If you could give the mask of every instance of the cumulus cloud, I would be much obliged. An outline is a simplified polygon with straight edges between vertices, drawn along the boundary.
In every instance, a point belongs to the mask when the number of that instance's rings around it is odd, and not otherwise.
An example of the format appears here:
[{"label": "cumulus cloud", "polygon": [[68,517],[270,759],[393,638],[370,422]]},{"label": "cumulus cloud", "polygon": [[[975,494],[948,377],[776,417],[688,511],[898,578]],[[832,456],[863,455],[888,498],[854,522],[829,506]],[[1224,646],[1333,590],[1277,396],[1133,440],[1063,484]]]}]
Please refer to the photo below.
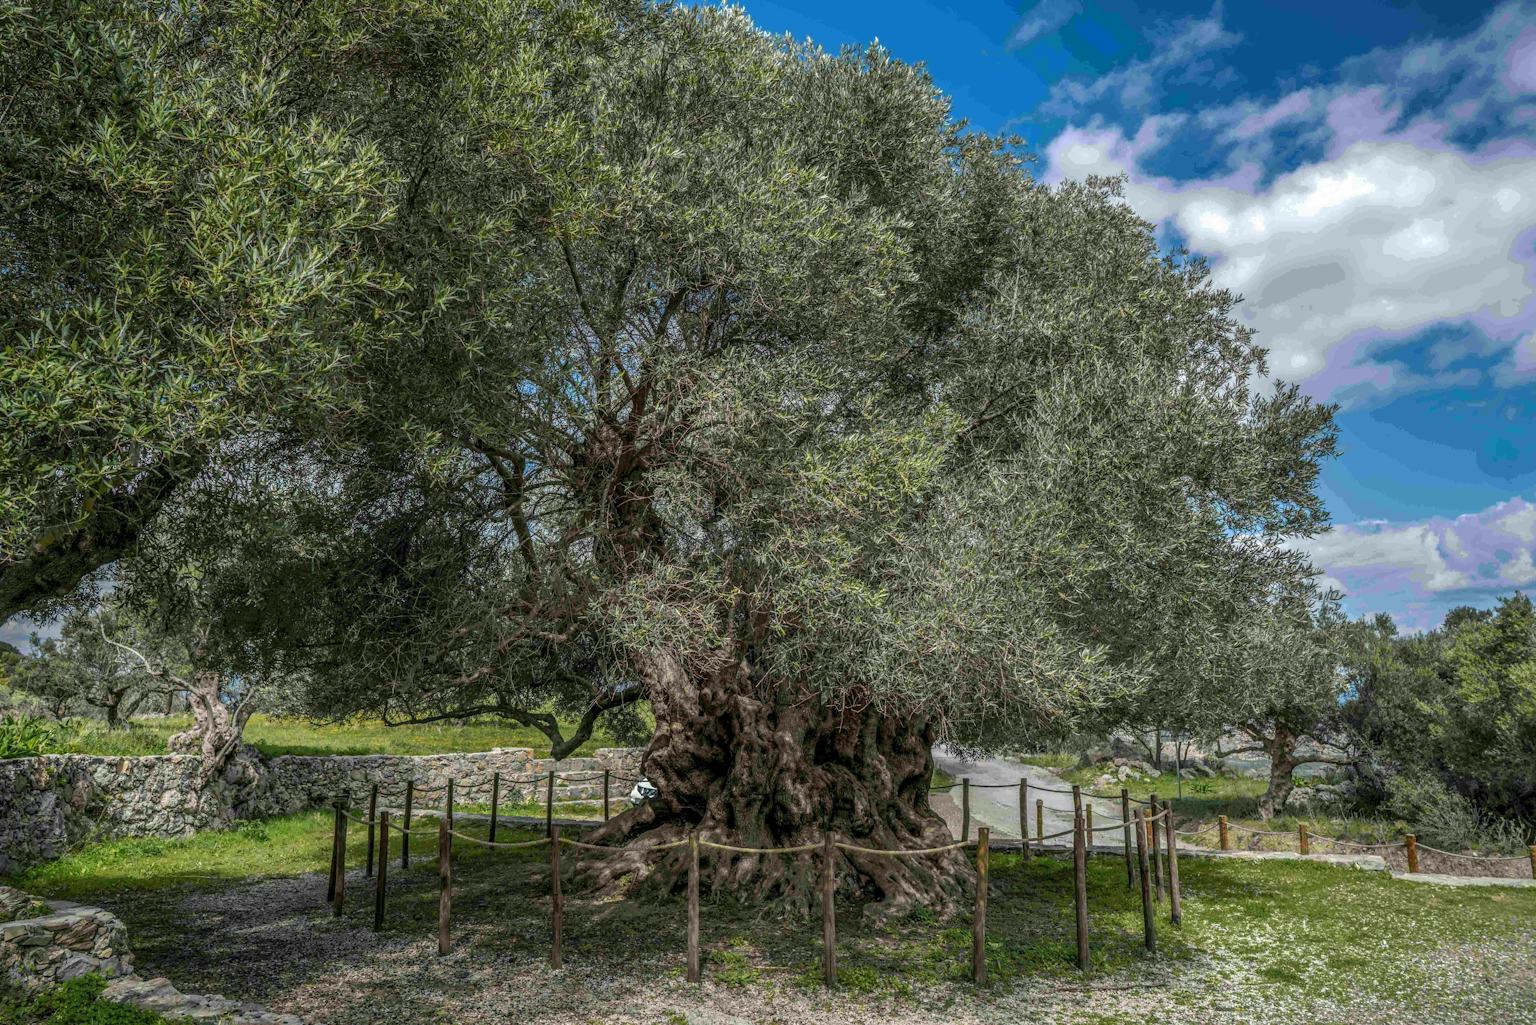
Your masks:
[{"label": "cumulus cloud", "polygon": [[1042,0],[1022,16],[1009,39],[1009,46],[1016,48],[1025,46],[1036,39],[1053,34],[1063,27],[1082,10],[1079,0]]},{"label": "cumulus cloud", "polygon": [[1435,518],[1413,523],[1372,521],[1340,526],[1325,535],[1297,543],[1296,547],[1308,554],[1327,580],[1345,592],[1356,611],[1393,607],[1407,610],[1407,626],[1418,629],[1434,626],[1445,611],[1457,604],[1485,604],[1495,597],[1536,584],[1536,503],[1518,496],[1478,512],[1452,518]]},{"label": "cumulus cloud", "polygon": [[1215,55],[1241,42],[1241,36],[1223,27],[1219,3],[1206,18],[1179,21],[1156,27],[1150,34],[1151,52],[1147,57],[1131,61],[1109,71],[1089,78],[1066,78],[1054,84],[1040,111],[1050,116],[1071,116],[1085,108],[1109,100],[1127,109],[1141,108],[1159,98],[1166,84],[1188,82],[1215,84],[1232,81],[1235,77],[1231,69],[1216,59]]},{"label": "cumulus cloud", "polygon": [[[1337,84],[1293,91],[1268,104],[1243,100],[1199,113],[1147,116],[1133,132],[1099,118],[1066,127],[1046,149],[1047,179],[1126,173],[1128,202],[1149,220],[1174,228],[1191,249],[1209,258],[1215,281],[1247,298],[1240,312],[1271,351],[1271,370],[1276,376],[1305,383],[1311,393],[1349,404],[1417,389],[1476,383],[1484,371],[1468,366],[1411,367],[1391,356],[1390,349],[1432,327],[1462,326],[1468,336],[1485,336],[1507,355],[1494,374],[1502,382],[1529,375],[1536,360],[1536,270],[1531,241],[1536,238],[1536,146],[1521,138],[1483,138],[1477,146],[1460,146],[1451,107],[1425,108],[1423,84],[1458,67],[1464,72],[1441,98],[1453,106],[1483,101],[1464,97],[1464,79],[1474,77],[1489,91],[1499,75],[1519,86],[1528,61],[1536,61],[1536,30],[1517,35],[1512,26],[1523,16],[1536,17],[1529,5],[1508,5],[1466,39],[1367,55],[1356,67],[1391,76],[1382,82]],[[1201,179],[1177,180],[1151,173],[1145,167],[1173,135],[1193,123],[1210,134],[1212,146],[1228,146],[1232,157],[1225,172]],[[1277,139],[1310,134],[1323,141],[1314,154],[1282,170],[1264,164]],[[1084,96],[1106,88],[1095,84],[1078,90]],[[1410,105],[1420,113],[1405,123],[1403,113]]]}]

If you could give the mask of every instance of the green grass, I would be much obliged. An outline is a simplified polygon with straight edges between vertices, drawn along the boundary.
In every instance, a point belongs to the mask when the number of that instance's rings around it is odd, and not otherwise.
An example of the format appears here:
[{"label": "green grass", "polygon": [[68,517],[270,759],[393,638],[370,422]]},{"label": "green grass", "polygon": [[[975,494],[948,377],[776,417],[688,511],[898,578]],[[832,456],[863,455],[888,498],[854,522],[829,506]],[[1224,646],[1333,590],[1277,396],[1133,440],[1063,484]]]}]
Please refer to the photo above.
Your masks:
[{"label": "green grass", "polygon": [[185,839],[146,838],[114,840],[92,845],[24,872],[10,884],[33,894],[80,901],[101,893],[227,883],[249,878],[292,875],[325,870],[329,857],[333,817],[330,811],[314,811],[292,816],[245,822],[233,830],[201,833]]},{"label": "green grass", "polygon": [[[1310,810],[1279,815],[1267,821],[1260,818],[1257,804],[1268,783],[1263,779],[1227,776],[1184,779],[1183,796],[1178,797],[1178,780],[1171,771],[1150,779],[1128,780],[1123,784],[1132,798],[1145,800],[1152,794],[1174,802],[1176,820],[1182,828],[1213,824],[1224,814],[1232,824],[1255,829],[1295,834],[1301,822],[1306,822],[1311,833],[1361,843],[1387,843],[1399,841],[1412,828],[1405,822],[1336,815]],[[1087,788],[1105,772],[1101,766],[1063,771],[1063,778]],[[1271,837],[1251,841],[1261,849],[1294,850],[1298,843],[1293,837]],[[1117,782],[1096,792],[1117,794],[1122,784]],[[1214,843],[1213,835],[1203,838],[1203,842]],[[1305,783],[1297,787],[1296,797],[1304,790]]]},{"label": "green grass", "polygon": [[[478,720],[465,723],[391,726],[372,720],[354,720],[336,724],[317,724],[301,719],[255,715],[246,728],[246,739],[267,755],[429,754],[485,751],[495,747],[527,747],[542,755],[549,751],[549,739],[538,730],[500,721]],[[61,725],[45,752],[128,756],[164,754],[169,736],[191,725],[187,715],[137,720],[125,729],[109,730],[99,721],[75,720]],[[574,754],[589,755],[602,747],[617,746],[617,742],[600,728]]]},{"label": "green grass", "polygon": [[0,1025],[164,1025],[167,1019],[146,1010],[126,1005],[112,1003],[98,999],[106,984],[98,977],[88,976],[72,980],[55,989],[34,997],[28,997],[16,992],[0,995]]},{"label": "green grass", "polygon": [[1077,756],[1066,753],[1023,753],[1010,755],[1011,759],[1030,765],[1034,765],[1059,771],[1070,767],[1076,763]]}]

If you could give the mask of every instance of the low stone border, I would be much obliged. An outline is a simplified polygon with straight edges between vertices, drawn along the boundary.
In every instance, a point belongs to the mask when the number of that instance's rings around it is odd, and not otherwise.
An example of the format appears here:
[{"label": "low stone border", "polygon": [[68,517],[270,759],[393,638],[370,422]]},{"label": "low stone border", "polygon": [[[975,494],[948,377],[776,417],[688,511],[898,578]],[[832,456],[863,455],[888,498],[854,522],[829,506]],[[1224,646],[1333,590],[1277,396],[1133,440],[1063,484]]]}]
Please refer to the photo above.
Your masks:
[{"label": "low stone border", "polygon": [[1467,876],[1431,873],[1404,873],[1394,872],[1393,877],[1400,880],[1446,886],[1486,886],[1524,888],[1536,888],[1536,879],[1477,876]]},{"label": "low stone border", "polygon": [[299,1016],[274,1013],[261,1006],[214,995],[183,994],[164,978],[144,979],[133,970],[127,931],[122,921],[108,911],[63,900],[44,900],[10,887],[0,886],[0,966],[8,980],[28,993],[36,993],[91,973],[109,981],[102,999],[137,1006],[169,1018],[216,1021],[230,1025],[306,1025]]}]

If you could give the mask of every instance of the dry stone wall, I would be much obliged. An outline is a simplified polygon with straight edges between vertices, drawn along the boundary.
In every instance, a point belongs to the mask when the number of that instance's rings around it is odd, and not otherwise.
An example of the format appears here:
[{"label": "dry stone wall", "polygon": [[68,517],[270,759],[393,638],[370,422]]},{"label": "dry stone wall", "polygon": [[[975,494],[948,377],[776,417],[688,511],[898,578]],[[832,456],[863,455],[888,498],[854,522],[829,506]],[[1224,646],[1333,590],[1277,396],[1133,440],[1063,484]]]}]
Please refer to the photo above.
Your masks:
[{"label": "dry stone wall", "polygon": [[230,762],[218,777],[204,781],[198,755],[171,755],[129,758],[75,755],[0,760],[0,875],[56,857],[85,842],[129,836],[182,837],[204,830],[230,828],[239,820],[292,813],[327,804],[345,793],[364,802],[373,783],[388,793],[412,779],[424,792],[417,806],[425,809],[442,796],[430,792],[454,779],[458,803],[489,802],[494,773],[503,774],[502,799],[507,803],[545,798],[541,779],[549,770],[578,779],[556,781],[556,802],[600,798],[603,769],[615,774],[612,793],[618,800],[631,786],[617,777],[637,777],[640,752],[634,749],[601,749],[594,758],[536,759],[531,748],[504,748],[486,752],[416,756],[262,756],[250,749]]}]

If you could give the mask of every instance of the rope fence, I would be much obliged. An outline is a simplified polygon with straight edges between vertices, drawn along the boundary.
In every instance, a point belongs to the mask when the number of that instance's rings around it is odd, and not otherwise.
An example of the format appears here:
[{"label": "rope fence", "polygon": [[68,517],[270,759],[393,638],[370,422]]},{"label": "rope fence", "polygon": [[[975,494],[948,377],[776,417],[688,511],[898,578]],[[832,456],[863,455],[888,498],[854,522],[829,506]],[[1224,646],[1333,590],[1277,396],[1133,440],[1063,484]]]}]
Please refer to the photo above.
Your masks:
[{"label": "rope fence", "polygon": [[[487,840],[455,829],[446,813],[437,820],[439,880],[438,955],[451,953],[453,839],[493,850],[549,849],[551,966],[557,969],[563,965],[564,897],[561,887],[560,851],[564,846],[607,855],[622,854],[641,859],[686,847],[688,851],[687,975],[690,982],[699,983],[701,958],[699,888],[701,850],[753,856],[821,854],[822,961],[824,981],[829,987],[837,985],[836,892],[838,852],[879,857],[923,857],[974,849],[977,878],[972,916],[972,976],[978,984],[986,981],[986,932],[990,845],[989,828],[981,827],[974,841],[967,839],[927,848],[897,849],[873,848],[838,839],[828,831],[819,841],[784,847],[749,847],[706,840],[693,830],[683,839],[636,848],[589,843],[562,835],[558,823],[543,837],[522,841]],[[1090,962],[1086,869],[1088,839],[1093,833],[1121,829],[1135,832],[1139,855],[1146,949],[1155,951],[1155,921],[1146,847],[1157,835],[1156,822],[1167,822],[1166,869],[1169,880],[1170,919],[1175,926],[1181,922],[1177,869],[1177,846],[1171,826],[1171,809],[1165,807],[1154,815],[1137,809],[1130,818],[1093,827],[1082,809],[1076,810],[1072,828],[1040,837],[1036,841],[1072,836],[1078,965],[1086,972]],[[374,876],[373,930],[384,929],[390,840],[396,834],[403,845],[409,837],[433,831],[391,821],[390,812],[371,804],[368,818],[352,814],[346,797],[334,802],[335,823],[326,898],[338,918],[343,912],[347,873],[347,826],[353,821],[367,828],[368,872]]]}]

